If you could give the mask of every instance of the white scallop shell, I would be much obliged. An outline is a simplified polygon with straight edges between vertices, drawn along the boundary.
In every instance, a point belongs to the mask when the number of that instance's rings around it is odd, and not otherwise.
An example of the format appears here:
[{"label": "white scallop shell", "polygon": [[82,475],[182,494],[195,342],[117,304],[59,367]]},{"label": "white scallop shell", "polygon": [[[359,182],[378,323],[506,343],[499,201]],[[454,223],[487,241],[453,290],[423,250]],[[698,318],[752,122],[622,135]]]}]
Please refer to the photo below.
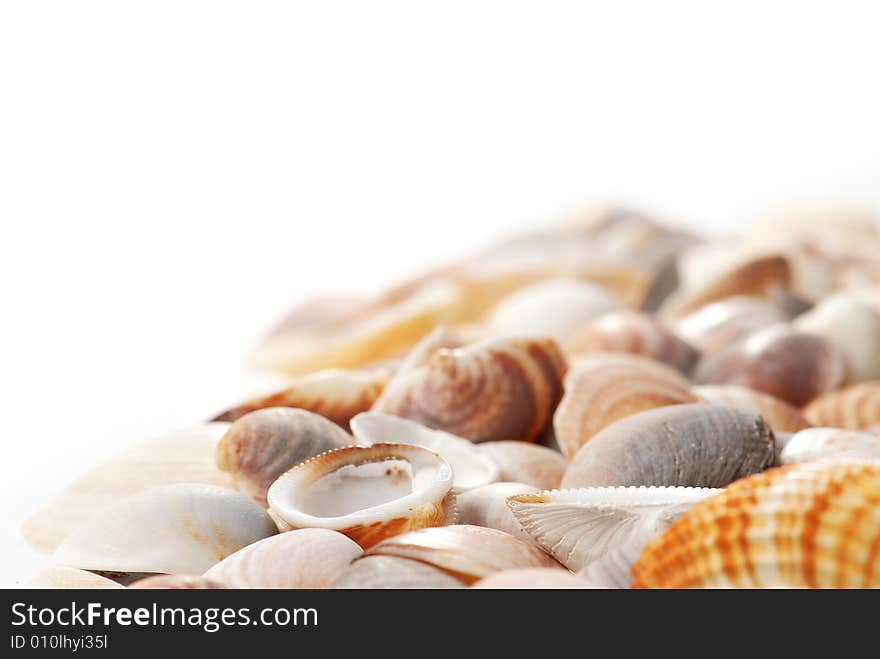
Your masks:
[{"label": "white scallop shell", "polygon": [[805,429],[795,434],[786,444],[779,455],[779,464],[787,465],[833,458],[849,458],[880,461],[880,437],[871,433],[824,427]]}]

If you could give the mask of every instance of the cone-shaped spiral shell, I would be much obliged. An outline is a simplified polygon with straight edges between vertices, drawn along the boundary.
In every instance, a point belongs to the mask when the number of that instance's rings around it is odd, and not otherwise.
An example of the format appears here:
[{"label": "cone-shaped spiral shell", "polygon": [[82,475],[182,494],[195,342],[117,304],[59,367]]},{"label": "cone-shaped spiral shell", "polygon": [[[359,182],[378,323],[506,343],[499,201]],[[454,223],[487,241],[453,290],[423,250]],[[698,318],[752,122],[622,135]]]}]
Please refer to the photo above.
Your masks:
[{"label": "cone-shaped spiral shell", "polygon": [[807,463],[772,469],[736,482],[719,494],[697,505],[648,545],[632,569],[633,586],[644,588],[757,587],[810,588],[876,588],[880,586],[880,465],[872,462],[842,460]]},{"label": "cone-shaped spiral shell", "polygon": [[804,415],[813,425],[843,428],[858,430],[880,423],[880,381],[873,381],[852,386],[828,393],[814,401],[804,409]]},{"label": "cone-shaped spiral shell", "polygon": [[817,335],[799,331],[787,324],[780,324],[756,332],[743,341],[717,353],[703,357],[698,364],[692,376],[696,384],[738,384],[773,395],[797,407],[801,406],[832,389],[843,380],[844,366],[839,353],[827,340]]},{"label": "cone-shaped spiral shell", "polygon": [[99,511],[87,522],[71,533],[54,553],[54,562],[60,565],[104,572],[141,573],[198,574],[243,547],[277,533],[277,528],[265,510],[241,493],[215,486],[191,484],[178,484],[146,490]]},{"label": "cone-shaped spiral shell", "polygon": [[499,468],[499,481],[524,483],[540,490],[558,488],[567,464],[566,460],[559,451],[538,444],[516,441],[497,441],[480,443],[477,448],[489,455]]},{"label": "cone-shaped spiral shell", "polygon": [[603,353],[575,361],[564,379],[564,395],[554,415],[553,426],[558,443],[569,459],[599,431],[618,420],[645,410],[665,406],[698,402],[698,398],[690,392],[690,388],[677,372],[670,377],[664,364],[631,355]]},{"label": "cone-shaped spiral shell", "polygon": [[775,432],[794,433],[811,425],[798,409],[784,401],[769,394],[738,385],[701,385],[692,388],[692,392],[701,399],[710,403],[728,406],[759,413]]},{"label": "cone-shaped spiral shell", "polygon": [[785,465],[831,458],[849,458],[880,461],[880,437],[871,433],[833,428],[810,428],[796,433],[786,444],[779,456],[780,464]]},{"label": "cone-shaped spiral shell", "polygon": [[314,456],[329,450],[355,444],[355,439],[336,424],[319,415],[305,410],[281,407],[263,409],[250,413],[235,421],[217,445],[216,456],[218,467],[233,476],[237,488],[265,507],[268,487],[281,475],[294,466]]},{"label": "cone-shaped spiral shell", "polygon": [[391,556],[363,556],[352,563],[349,568],[334,581],[333,588],[352,589],[379,588],[383,589],[454,588],[465,588],[464,582],[437,568],[419,561]]},{"label": "cone-shaped spiral shell", "polygon": [[570,335],[563,345],[569,355],[582,355],[600,352],[619,352],[639,354],[667,364],[683,373],[688,373],[699,357],[699,352],[653,316],[643,313],[626,310],[605,314],[580,327]]},{"label": "cone-shaped spiral shell", "polygon": [[551,339],[511,338],[479,342],[457,350],[442,349],[433,354],[426,364],[392,380],[373,410],[411,419],[429,427],[443,430],[475,442],[502,440],[534,441],[544,432],[561,395],[562,381],[566,368],[566,362],[557,344]]},{"label": "cone-shaped spiral shell", "polygon": [[507,504],[508,497],[519,494],[537,493],[538,489],[522,483],[500,482],[483,486],[458,495],[456,501],[460,524],[479,526],[500,530],[520,538],[529,542],[533,542],[532,538],[522,527],[512,513]]},{"label": "cone-shaped spiral shell", "polygon": [[625,575],[646,544],[697,502],[717,493],[717,489],[678,487],[613,487],[550,491],[512,496],[506,501],[514,516],[537,544],[568,568],[575,572],[596,561],[602,560],[611,565],[622,566],[619,570]]},{"label": "cone-shaped spiral shell", "polygon": [[283,533],[245,547],[205,572],[204,577],[222,582],[233,588],[310,588],[315,589],[331,587],[333,581],[347,569],[351,562],[362,554],[362,549],[354,542],[340,533],[325,529],[309,528]]},{"label": "cone-shaped spiral shell", "polygon": [[128,587],[134,589],[161,589],[184,590],[219,589],[224,589],[228,587],[217,580],[195,575],[155,575],[131,583]]},{"label": "cone-shaped spiral shell", "polygon": [[368,447],[352,446],[323,453],[291,469],[275,481],[269,489],[267,498],[272,512],[289,528],[322,528],[341,532],[365,548],[392,536],[412,530],[454,522],[455,516],[452,467],[439,454],[417,445],[379,443]]},{"label": "cone-shaped spiral shell", "polygon": [[558,568],[525,568],[493,573],[474,583],[471,587],[478,589],[585,589],[598,588],[595,584],[583,577]]},{"label": "cone-shaped spiral shell", "polygon": [[737,479],[760,471],[771,465],[775,458],[774,435],[759,415],[729,407],[700,404],[670,406],[646,411],[625,418],[605,428],[580,449],[567,468],[560,487],[571,488],[619,486],[643,486],[723,487]]},{"label": "cone-shaped spiral shell", "polygon": [[357,414],[369,410],[379,396],[389,378],[389,372],[385,369],[361,370],[327,369],[300,378],[292,385],[272,394],[251,399],[217,416],[214,420],[232,422],[253,411],[266,408],[279,407],[288,407],[304,409],[322,416],[347,430],[350,419]]},{"label": "cone-shaped spiral shell", "polygon": [[419,445],[431,450],[443,457],[452,466],[454,490],[459,492],[497,481],[499,476],[499,469],[489,455],[479,450],[477,446],[471,442],[441,430],[434,430],[408,419],[380,413],[363,413],[352,420],[352,428],[355,435],[361,442],[370,445],[377,443],[394,443]]},{"label": "cone-shaped spiral shell", "polygon": [[125,588],[120,583],[89,571],[73,568],[56,566],[43,569],[33,576],[24,587],[29,588],[70,589],[114,589]]},{"label": "cone-shaped spiral shell", "polygon": [[442,527],[424,529],[391,538],[373,547],[367,552],[368,556],[384,555],[412,559],[431,565],[456,577],[465,583],[470,584],[492,573],[510,569],[536,567],[559,567],[557,563],[535,546],[511,535],[498,530],[468,525],[453,525]]}]

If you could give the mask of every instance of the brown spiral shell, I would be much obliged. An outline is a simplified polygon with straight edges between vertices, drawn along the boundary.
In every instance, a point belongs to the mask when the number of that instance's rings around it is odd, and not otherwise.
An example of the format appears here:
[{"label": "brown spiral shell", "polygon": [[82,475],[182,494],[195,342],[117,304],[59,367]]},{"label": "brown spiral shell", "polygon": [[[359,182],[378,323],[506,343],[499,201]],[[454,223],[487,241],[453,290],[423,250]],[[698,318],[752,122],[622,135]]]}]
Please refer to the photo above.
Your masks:
[{"label": "brown spiral shell", "polygon": [[392,380],[373,410],[411,419],[429,427],[443,430],[475,442],[506,440],[534,441],[543,433],[561,396],[562,379],[568,366],[556,342],[551,339],[527,338],[512,338],[485,341],[454,350],[442,349],[434,353],[426,364]]},{"label": "brown spiral shell", "polygon": [[859,384],[828,393],[814,401],[804,409],[805,416],[813,425],[835,427],[856,430],[864,429],[876,424],[880,424],[880,381],[873,381]]},{"label": "brown spiral shell", "polygon": [[692,388],[692,392],[701,399],[713,404],[719,404],[759,413],[775,432],[794,433],[811,426],[809,422],[797,408],[778,398],[769,394],[738,385],[701,385]]}]

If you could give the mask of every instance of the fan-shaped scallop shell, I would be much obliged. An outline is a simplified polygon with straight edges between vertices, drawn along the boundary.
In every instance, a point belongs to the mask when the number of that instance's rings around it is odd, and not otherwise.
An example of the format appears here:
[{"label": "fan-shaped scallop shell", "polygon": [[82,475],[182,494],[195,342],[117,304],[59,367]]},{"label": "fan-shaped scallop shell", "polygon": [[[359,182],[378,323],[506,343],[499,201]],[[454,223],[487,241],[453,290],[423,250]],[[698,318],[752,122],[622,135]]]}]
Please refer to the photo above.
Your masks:
[{"label": "fan-shaped scallop shell", "polygon": [[832,428],[810,428],[796,433],[786,444],[779,456],[779,464],[786,465],[832,458],[849,458],[880,461],[880,438],[872,433]]},{"label": "fan-shaped scallop shell", "polygon": [[719,404],[759,413],[771,428],[776,432],[794,433],[811,426],[799,409],[772,395],[739,385],[700,385],[692,388],[692,392],[701,399],[713,404]]},{"label": "fan-shaped scallop shell", "polygon": [[854,385],[828,393],[814,401],[804,409],[804,415],[813,425],[844,428],[858,430],[880,423],[880,381],[874,381]]}]

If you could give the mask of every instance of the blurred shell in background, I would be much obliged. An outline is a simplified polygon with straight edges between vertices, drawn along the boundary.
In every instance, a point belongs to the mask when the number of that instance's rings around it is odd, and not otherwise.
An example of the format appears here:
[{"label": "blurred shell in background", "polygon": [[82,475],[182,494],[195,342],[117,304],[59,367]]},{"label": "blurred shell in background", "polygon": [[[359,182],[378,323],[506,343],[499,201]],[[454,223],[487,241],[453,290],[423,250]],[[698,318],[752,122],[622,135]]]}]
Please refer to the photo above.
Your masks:
[{"label": "blurred shell in background", "polygon": [[779,456],[780,464],[785,465],[831,458],[849,458],[880,461],[880,437],[872,433],[847,430],[836,428],[810,428],[795,434],[786,444]]},{"label": "blurred shell in background", "polygon": [[804,409],[805,417],[815,426],[827,426],[858,430],[880,423],[880,380],[858,384],[828,393],[814,401]]},{"label": "blurred shell in background", "polygon": [[692,388],[692,392],[701,399],[712,404],[724,405],[758,413],[778,436],[780,432],[793,433],[811,426],[799,409],[769,394],[738,385],[700,385]]}]

